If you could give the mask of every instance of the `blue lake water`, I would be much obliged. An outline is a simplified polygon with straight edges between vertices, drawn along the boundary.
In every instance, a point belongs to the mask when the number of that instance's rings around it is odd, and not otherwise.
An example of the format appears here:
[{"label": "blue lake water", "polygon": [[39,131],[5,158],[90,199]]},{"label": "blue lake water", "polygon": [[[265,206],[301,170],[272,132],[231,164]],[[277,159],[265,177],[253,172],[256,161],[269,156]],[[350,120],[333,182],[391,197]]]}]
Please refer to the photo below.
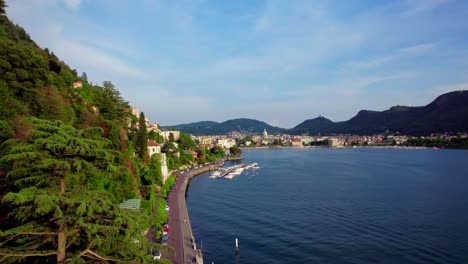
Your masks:
[{"label": "blue lake water", "polygon": [[[298,149],[265,149],[244,151],[245,162],[258,162],[262,168],[254,172],[246,172],[230,181],[222,179],[209,179],[207,174],[193,178],[186,196],[194,235],[199,246],[202,239],[205,263],[411,263],[468,263],[468,150],[398,149],[331,149],[323,148],[314,150]],[[239,238],[239,255],[235,251],[235,238]]]}]

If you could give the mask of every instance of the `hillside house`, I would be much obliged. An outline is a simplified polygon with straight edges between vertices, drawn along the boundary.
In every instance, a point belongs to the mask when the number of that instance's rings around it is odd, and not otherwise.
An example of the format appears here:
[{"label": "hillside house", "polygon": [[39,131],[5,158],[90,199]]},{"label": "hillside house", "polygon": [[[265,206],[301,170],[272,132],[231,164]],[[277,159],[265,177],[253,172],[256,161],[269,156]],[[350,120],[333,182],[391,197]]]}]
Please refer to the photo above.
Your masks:
[{"label": "hillside house", "polygon": [[150,140],[149,142],[148,140],[148,153],[150,157],[154,154],[158,154],[161,153],[161,145],[155,142]]}]

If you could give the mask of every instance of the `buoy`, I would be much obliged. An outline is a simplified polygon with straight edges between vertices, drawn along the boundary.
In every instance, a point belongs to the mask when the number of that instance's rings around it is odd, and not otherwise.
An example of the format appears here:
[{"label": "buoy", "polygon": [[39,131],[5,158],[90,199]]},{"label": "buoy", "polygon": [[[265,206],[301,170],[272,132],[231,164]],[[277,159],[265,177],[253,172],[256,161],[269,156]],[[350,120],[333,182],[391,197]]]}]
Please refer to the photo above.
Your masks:
[{"label": "buoy", "polygon": [[240,253],[239,252],[238,244],[238,240],[236,237],[235,241],[236,247],[236,254]]}]

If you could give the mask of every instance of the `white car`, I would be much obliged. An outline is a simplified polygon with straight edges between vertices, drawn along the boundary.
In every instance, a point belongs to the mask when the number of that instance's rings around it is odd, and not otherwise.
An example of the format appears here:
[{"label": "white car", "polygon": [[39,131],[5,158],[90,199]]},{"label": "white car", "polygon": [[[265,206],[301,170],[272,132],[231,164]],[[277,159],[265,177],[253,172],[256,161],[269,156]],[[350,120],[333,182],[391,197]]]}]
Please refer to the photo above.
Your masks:
[{"label": "white car", "polygon": [[157,251],[159,250],[154,250],[153,253],[153,258],[154,260],[158,260],[161,259],[161,252]]}]

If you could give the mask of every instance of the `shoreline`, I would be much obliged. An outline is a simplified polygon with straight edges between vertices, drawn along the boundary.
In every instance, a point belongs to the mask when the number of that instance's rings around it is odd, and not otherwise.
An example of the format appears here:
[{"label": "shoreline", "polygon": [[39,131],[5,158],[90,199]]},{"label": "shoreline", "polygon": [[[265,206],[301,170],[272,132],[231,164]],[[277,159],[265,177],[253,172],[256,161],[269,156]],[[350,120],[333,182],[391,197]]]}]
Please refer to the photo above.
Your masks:
[{"label": "shoreline", "polygon": [[[433,149],[432,147],[416,146],[355,146],[357,147],[349,146],[336,147],[322,146],[306,146],[302,147],[282,146],[278,147],[280,148],[276,148],[273,146],[262,146],[260,147],[239,147],[243,150],[267,149]],[[458,148],[437,148],[440,149],[460,149]]]},{"label": "shoreline", "polygon": [[213,170],[224,165],[224,159],[220,159],[214,164],[209,164],[195,169],[180,171],[176,179],[173,189],[170,194],[170,213],[168,223],[173,232],[169,232],[169,245],[173,247],[176,252],[175,256],[168,257],[174,264],[179,263],[192,263],[203,264],[203,254],[200,248],[197,248],[196,241],[193,235],[186,200],[186,195],[190,180],[194,177],[206,172]]}]

